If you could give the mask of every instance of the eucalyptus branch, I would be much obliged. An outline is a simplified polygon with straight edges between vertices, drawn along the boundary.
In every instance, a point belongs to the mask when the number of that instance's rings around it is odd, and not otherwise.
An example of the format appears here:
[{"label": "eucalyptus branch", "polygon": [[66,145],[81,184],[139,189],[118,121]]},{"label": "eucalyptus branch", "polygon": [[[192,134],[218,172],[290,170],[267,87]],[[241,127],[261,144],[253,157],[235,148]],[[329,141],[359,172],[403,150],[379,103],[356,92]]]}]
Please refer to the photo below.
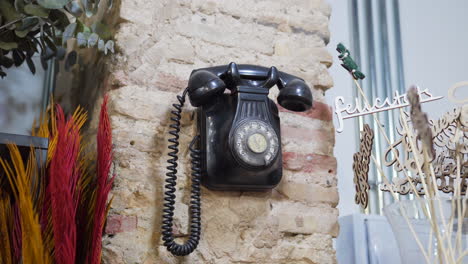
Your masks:
[{"label": "eucalyptus branch", "polygon": [[0,30],[1,30],[14,24],[23,20],[24,17],[20,17],[22,18],[19,18],[10,22],[7,23],[1,26],[0,25]]},{"label": "eucalyptus branch", "polygon": [[[93,1],[92,6],[85,6],[86,10],[79,4],[70,0],[55,0],[27,1],[23,9],[22,5],[14,4],[12,0],[0,0],[2,3],[0,13],[7,13],[16,19],[0,26],[0,34],[1,38],[0,47],[2,54],[0,54],[0,78],[6,76],[5,68],[16,67],[26,62],[31,72],[35,74],[36,68],[31,58],[37,53],[43,54],[45,50],[50,49],[54,52],[47,56],[41,56],[41,63],[45,70],[47,66],[46,61],[53,58],[60,60],[65,58],[65,69],[70,69],[77,61],[77,52],[71,49],[65,50],[66,39],[77,38],[78,47],[95,47],[104,54],[113,53],[115,44],[112,39],[110,28],[96,15],[94,11],[109,12],[109,6],[103,6],[99,5],[100,0]],[[66,52],[66,57],[63,52],[57,53],[58,48]],[[94,16],[89,20],[88,14]],[[57,35],[59,31],[64,33]],[[41,47],[39,51],[37,45]],[[17,22],[16,26],[12,27]]]}]

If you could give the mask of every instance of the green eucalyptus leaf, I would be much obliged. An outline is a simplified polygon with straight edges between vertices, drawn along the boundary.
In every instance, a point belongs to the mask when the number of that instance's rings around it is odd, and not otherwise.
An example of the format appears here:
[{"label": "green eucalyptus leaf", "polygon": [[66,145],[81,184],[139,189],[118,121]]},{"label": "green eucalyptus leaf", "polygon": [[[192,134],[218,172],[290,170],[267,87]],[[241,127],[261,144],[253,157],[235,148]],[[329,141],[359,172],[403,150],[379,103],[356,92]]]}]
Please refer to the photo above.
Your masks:
[{"label": "green eucalyptus leaf", "polygon": [[44,41],[48,44],[46,45],[55,52],[57,51],[57,48],[54,42],[48,37],[44,37]]},{"label": "green eucalyptus leaf", "polygon": [[60,9],[64,7],[70,0],[37,0],[38,3],[43,7],[49,9]]},{"label": "green eucalyptus leaf", "polygon": [[5,56],[0,56],[0,65],[7,68],[10,68],[14,63],[12,59]]},{"label": "green eucalyptus leaf", "polygon": [[75,32],[77,27],[77,23],[70,23],[65,29],[62,36],[62,45],[66,45],[64,44],[68,41],[67,40],[75,36]]},{"label": "green eucalyptus leaf", "polygon": [[29,29],[24,29],[26,30],[16,30],[14,31],[16,36],[20,38],[25,38],[30,31]]},{"label": "green eucalyptus leaf", "polygon": [[55,27],[54,27],[51,25],[45,25],[44,27],[44,31],[47,35],[53,39],[57,38],[56,37],[55,31]]},{"label": "green eucalyptus leaf", "polygon": [[34,41],[32,39],[28,39],[27,43],[29,47],[28,54],[31,56],[35,55],[34,54],[39,52],[38,48]]},{"label": "green eucalyptus leaf", "polygon": [[47,70],[48,69],[48,65],[47,61],[43,55],[42,57],[41,55],[40,60],[43,70]]},{"label": "green eucalyptus leaf", "polygon": [[16,49],[14,51],[13,49],[12,55],[14,62],[14,63],[16,67],[20,66],[24,61],[25,60],[25,56],[24,53]]},{"label": "green eucalyptus leaf", "polygon": [[41,56],[42,58],[43,56],[45,60],[48,60],[58,55],[58,52],[55,52],[46,46]]},{"label": "green eucalyptus leaf", "polygon": [[108,40],[107,39],[111,38],[112,35],[109,27],[105,24],[101,22],[96,22],[92,24],[91,28],[94,33],[98,34],[100,38],[104,39]]},{"label": "green eucalyptus leaf", "polygon": [[90,34],[91,33],[85,32],[79,32],[76,37],[77,39],[77,43],[79,47],[86,47],[88,43],[88,38]]},{"label": "green eucalyptus leaf", "polygon": [[99,37],[96,33],[93,33],[89,36],[88,41],[88,47],[92,47],[94,46],[98,43]]},{"label": "green eucalyptus leaf", "polygon": [[83,32],[87,33],[91,33],[92,32],[90,28],[83,24]]},{"label": "green eucalyptus leaf", "polygon": [[85,27],[84,23],[82,22],[81,21],[81,20],[77,18],[75,23],[77,24],[77,27],[75,32],[83,32]]},{"label": "green eucalyptus leaf", "polygon": [[53,20],[54,26],[58,29],[62,29],[62,30],[69,24],[70,24],[69,18],[67,16],[66,12],[63,12],[63,10],[52,9],[54,10],[50,10],[49,18],[52,22]]},{"label": "green eucalyptus leaf", "polygon": [[24,10],[27,14],[39,17],[47,18],[49,14],[49,10],[41,6],[33,4],[29,4],[24,6]]},{"label": "green eucalyptus leaf", "polygon": [[98,44],[98,49],[99,51],[104,52],[105,50],[105,43],[103,39],[99,39]]},{"label": "green eucalyptus leaf", "polygon": [[31,58],[33,56],[27,56],[26,59],[27,64],[30,70],[33,75],[36,73],[36,68],[34,64],[34,63]]},{"label": "green eucalyptus leaf", "polygon": [[108,40],[105,45],[105,49],[104,52],[107,56],[107,52],[110,51],[113,53],[114,53],[114,41],[112,40]]},{"label": "green eucalyptus leaf", "polygon": [[15,9],[19,12],[24,12],[24,8],[25,4],[23,0],[15,0],[14,5]]},{"label": "green eucalyptus leaf", "polygon": [[10,50],[18,48],[18,43],[14,42],[4,42],[0,41],[0,49],[6,50]]},{"label": "green eucalyptus leaf", "polygon": [[41,50],[41,56],[45,56],[44,55],[46,51],[46,47],[44,47],[40,41],[36,38],[32,38],[33,44],[35,44],[37,47],[38,45]]},{"label": "green eucalyptus leaf", "polygon": [[83,9],[81,7],[78,1],[77,0],[73,0],[75,1],[72,1],[66,5],[66,10],[74,16],[76,17],[80,17],[83,13]]},{"label": "green eucalyptus leaf", "polygon": [[98,8],[98,4],[92,1],[86,0],[84,1],[83,1],[86,17],[91,17],[97,13]]},{"label": "green eucalyptus leaf", "polygon": [[17,11],[10,1],[2,0],[0,0],[0,13],[5,19],[5,23],[9,23],[9,22],[17,20],[21,18],[21,14]]},{"label": "green eucalyptus leaf", "polygon": [[87,7],[86,5],[85,11],[86,17],[90,18],[91,17],[93,16],[93,10],[94,10],[93,6],[94,6],[93,4],[88,2]]},{"label": "green eucalyptus leaf", "polygon": [[39,19],[35,17],[27,17],[23,19],[21,25],[15,30],[22,31],[29,30],[31,29],[39,23]]},{"label": "green eucalyptus leaf", "polygon": [[14,31],[15,35],[20,38],[25,38],[34,26],[35,25],[34,22],[38,22],[37,18],[35,19],[31,18],[33,17],[28,17],[24,19],[23,19],[22,23],[18,26],[16,28]]}]

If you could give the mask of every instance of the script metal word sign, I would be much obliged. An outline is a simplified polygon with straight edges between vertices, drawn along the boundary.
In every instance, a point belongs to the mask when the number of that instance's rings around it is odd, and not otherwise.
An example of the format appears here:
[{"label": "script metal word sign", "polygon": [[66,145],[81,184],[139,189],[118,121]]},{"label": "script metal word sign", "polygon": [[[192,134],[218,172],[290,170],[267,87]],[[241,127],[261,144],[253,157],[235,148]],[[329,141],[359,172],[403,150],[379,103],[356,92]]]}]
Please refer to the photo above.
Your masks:
[{"label": "script metal word sign", "polygon": [[[343,130],[344,126],[343,121],[346,119],[362,116],[389,110],[396,109],[408,106],[409,104],[406,97],[406,93],[401,94],[396,90],[392,99],[386,98],[383,100],[379,98],[375,98],[373,105],[369,105],[361,106],[357,97],[355,101],[354,105],[350,104],[346,104],[344,97],[340,96],[335,98],[335,113],[337,117],[338,121],[338,128],[335,130],[340,134]],[[418,87],[418,93],[421,99],[420,103],[424,103],[441,99],[444,97],[442,96],[434,96],[426,89],[422,91]]]}]

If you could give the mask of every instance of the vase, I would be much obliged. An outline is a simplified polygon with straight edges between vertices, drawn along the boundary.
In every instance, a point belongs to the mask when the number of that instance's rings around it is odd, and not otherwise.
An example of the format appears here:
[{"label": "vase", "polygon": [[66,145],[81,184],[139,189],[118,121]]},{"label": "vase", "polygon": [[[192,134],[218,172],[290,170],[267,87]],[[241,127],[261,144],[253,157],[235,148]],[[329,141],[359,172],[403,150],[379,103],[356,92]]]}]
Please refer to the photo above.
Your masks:
[{"label": "vase", "polygon": [[457,199],[447,198],[428,199],[420,198],[413,200],[405,200],[394,203],[384,208],[384,213],[390,224],[396,239],[399,248],[401,261],[402,264],[426,263],[437,264],[443,264],[468,263],[468,252],[466,252],[468,243],[468,235],[467,198],[461,198]]}]

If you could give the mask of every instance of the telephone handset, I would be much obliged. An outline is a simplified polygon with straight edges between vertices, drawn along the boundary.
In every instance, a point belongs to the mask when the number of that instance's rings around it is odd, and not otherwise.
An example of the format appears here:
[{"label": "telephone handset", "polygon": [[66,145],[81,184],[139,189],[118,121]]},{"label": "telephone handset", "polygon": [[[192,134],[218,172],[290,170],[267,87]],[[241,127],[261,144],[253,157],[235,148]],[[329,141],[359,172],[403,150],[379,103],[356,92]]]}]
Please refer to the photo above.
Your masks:
[{"label": "telephone handset", "polygon": [[[289,74],[279,71],[274,67],[268,68],[251,65],[237,65],[232,62],[228,65],[205,68],[192,71],[187,87],[181,96],[176,96],[180,104],[173,104],[172,119],[169,143],[170,157],[166,182],[163,215],[162,233],[164,244],[171,253],[179,256],[188,255],[197,247],[200,236],[201,221],[200,184],[210,189],[221,190],[259,191],[274,188],[282,179],[282,163],[280,125],[277,106],[268,96],[270,87],[277,85],[280,90],[277,100],[282,107],[292,111],[305,111],[312,107],[312,94],[304,80]],[[198,135],[194,137],[189,147],[192,160],[192,182],[190,208],[190,237],[183,246],[175,242],[172,230],[175,200],[176,180],[181,112],[187,93],[192,106],[198,107],[197,112]],[[231,93],[225,93],[226,87]]]}]

